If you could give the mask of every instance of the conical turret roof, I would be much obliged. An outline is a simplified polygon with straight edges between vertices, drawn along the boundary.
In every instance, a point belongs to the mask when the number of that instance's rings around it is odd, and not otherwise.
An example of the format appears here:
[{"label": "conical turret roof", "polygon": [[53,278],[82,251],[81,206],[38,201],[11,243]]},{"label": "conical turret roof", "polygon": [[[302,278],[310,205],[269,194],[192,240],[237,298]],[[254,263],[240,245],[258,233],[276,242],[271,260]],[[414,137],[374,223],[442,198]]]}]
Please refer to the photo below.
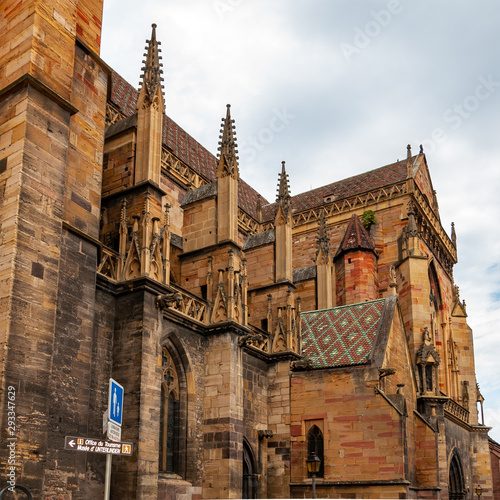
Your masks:
[{"label": "conical turret roof", "polygon": [[365,250],[374,252],[375,248],[366,229],[363,225],[361,220],[357,214],[353,214],[348,224],[343,238],[334,258],[336,258],[342,253],[355,250]]}]

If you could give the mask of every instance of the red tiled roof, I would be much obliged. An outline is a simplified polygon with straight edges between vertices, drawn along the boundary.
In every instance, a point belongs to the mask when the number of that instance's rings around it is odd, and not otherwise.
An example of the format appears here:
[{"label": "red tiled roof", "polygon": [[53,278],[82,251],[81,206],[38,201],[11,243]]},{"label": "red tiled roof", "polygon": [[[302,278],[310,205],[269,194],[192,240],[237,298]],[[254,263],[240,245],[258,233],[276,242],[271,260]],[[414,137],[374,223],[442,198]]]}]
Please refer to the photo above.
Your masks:
[{"label": "red tiled roof", "polygon": [[[399,182],[404,181],[407,177],[407,159],[354,176],[296,195],[291,198],[292,210],[299,212],[323,205],[328,197],[333,201],[346,198]],[[268,221],[273,219],[277,210],[277,205],[274,203],[267,206],[263,206],[263,220]]]},{"label": "red tiled roof", "polygon": [[135,113],[137,108],[138,91],[125,80],[117,73],[113,71],[112,73],[111,102],[127,117]]},{"label": "red tiled roof", "polygon": [[[205,148],[168,116],[164,114],[163,135],[163,143],[169,149],[182,161],[203,177],[212,182],[216,180],[217,158]],[[136,112],[138,95],[138,91],[118,74],[113,71],[112,78],[111,101],[125,116],[130,116]],[[256,206],[258,193],[241,178],[238,187],[239,207],[255,219],[257,218]],[[261,202],[264,206],[270,202],[261,197]]]},{"label": "red tiled roof", "polygon": [[199,174],[210,181],[214,181],[216,177],[217,161],[216,157],[194,139],[184,130],[168,116],[164,114],[163,137],[163,142],[175,155]]},{"label": "red tiled roof", "polygon": [[302,329],[302,354],[310,359],[314,368],[325,368],[365,364],[369,362],[381,321],[386,298],[357,304],[316,311],[301,313]]}]

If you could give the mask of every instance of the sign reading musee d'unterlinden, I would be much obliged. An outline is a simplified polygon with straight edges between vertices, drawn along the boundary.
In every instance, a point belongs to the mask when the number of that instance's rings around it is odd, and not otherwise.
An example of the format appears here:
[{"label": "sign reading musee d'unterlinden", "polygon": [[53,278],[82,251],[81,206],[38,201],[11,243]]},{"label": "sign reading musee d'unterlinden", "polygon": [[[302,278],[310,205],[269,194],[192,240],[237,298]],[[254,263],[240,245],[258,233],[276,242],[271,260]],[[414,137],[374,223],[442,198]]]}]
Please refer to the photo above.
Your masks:
[{"label": "sign reading musee d'unterlinden", "polygon": [[133,447],[132,443],[116,442],[91,438],[83,437],[65,436],[65,449],[68,450],[117,455],[126,455],[128,456],[132,454]]}]

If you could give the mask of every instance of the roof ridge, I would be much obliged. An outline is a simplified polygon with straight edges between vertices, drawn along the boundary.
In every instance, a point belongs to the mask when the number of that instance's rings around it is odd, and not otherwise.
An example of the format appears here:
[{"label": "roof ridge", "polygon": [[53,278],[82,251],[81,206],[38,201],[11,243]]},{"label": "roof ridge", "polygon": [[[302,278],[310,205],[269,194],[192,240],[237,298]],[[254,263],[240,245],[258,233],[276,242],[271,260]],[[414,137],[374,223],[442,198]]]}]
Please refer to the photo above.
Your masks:
[{"label": "roof ridge", "polygon": [[[330,183],[325,185],[302,192],[292,196],[292,199],[296,198],[309,193],[312,193],[320,189],[322,189],[341,183],[345,182],[367,175],[387,169],[393,166],[399,165],[403,165],[406,167],[408,159],[400,160],[380,167],[378,167],[368,171],[364,171],[359,173]],[[415,159],[420,155],[415,155],[410,158]]]},{"label": "roof ridge", "polygon": [[[387,296],[381,298],[369,300],[370,301],[365,301],[352,304],[346,304],[344,305],[327,308],[308,311],[301,311],[301,316],[303,315],[325,311],[331,310],[335,309],[336,310],[344,308],[348,308],[356,306],[365,305],[367,304],[385,301],[391,296]],[[309,267],[313,267],[315,266],[311,266]]]}]

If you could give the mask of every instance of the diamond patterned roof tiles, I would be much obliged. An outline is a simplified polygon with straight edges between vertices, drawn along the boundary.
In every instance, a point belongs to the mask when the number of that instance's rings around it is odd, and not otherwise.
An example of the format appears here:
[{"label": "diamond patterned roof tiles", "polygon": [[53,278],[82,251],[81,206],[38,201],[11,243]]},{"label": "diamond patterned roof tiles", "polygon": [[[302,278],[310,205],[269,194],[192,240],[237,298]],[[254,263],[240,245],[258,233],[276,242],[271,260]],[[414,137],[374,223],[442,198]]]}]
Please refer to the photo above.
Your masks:
[{"label": "diamond patterned roof tiles", "polygon": [[385,303],[385,298],[357,304],[316,311],[301,313],[302,327],[302,354],[311,360],[313,368],[327,368],[368,364],[379,328]]}]

